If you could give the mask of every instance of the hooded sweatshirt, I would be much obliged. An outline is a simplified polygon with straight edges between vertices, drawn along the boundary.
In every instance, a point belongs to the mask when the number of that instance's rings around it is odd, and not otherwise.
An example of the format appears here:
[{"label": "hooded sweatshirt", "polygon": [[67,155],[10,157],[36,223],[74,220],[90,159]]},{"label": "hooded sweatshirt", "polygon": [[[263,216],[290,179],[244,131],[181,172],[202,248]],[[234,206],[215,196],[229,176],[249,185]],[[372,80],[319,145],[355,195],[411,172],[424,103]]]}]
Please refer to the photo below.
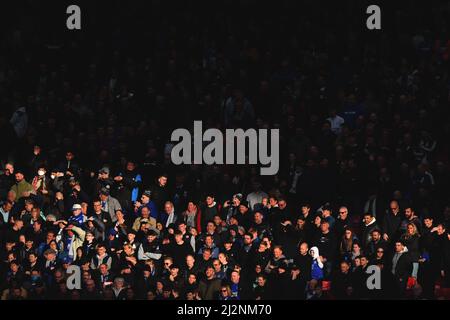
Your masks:
[{"label": "hooded sweatshirt", "polygon": [[320,280],[323,279],[323,269],[324,265],[319,257],[319,251],[318,247],[312,247],[310,250],[311,255],[313,259],[311,267],[311,278],[316,280]]}]

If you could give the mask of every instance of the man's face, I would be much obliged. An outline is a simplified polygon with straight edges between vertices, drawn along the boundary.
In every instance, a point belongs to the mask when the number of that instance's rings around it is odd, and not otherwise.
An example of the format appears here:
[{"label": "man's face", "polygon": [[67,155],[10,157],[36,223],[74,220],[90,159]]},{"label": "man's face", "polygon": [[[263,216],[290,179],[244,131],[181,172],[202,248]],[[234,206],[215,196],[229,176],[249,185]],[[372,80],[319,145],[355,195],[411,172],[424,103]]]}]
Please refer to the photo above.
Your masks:
[{"label": "man's face", "polygon": [[275,257],[278,258],[280,258],[282,254],[282,252],[279,248],[275,248],[273,252]]},{"label": "man's face", "polygon": [[190,274],[188,278],[189,285],[190,284],[192,284],[196,282],[196,276],[194,274]]},{"label": "man's face", "polygon": [[383,257],[384,253],[384,249],[382,248],[378,248],[376,252],[377,259],[378,257],[379,259]]},{"label": "man's face", "polygon": [[171,213],[173,208],[171,204],[167,203],[166,205],[165,203],[164,209],[167,214],[170,214]]},{"label": "man's face", "polygon": [[106,250],[104,247],[100,247],[97,249],[97,253],[100,255],[101,255],[105,254]]},{"label": "man's face", "polygon": [[146,195],[142,195],[141,198],[142,203],[144,204],[148,204],[150,200],[150,198]]},{"label": "man's face", "polygon": [[206,276],[207,278],[211,278],[213,277],[215,273],[213,269],[214,268],[207,268],[206,271]]},{"label": "man's face", "polygon": [[287,204],[285,200],[280,200],[278,203],[279,208],[283,210],[284,209],[286,208]]},{"label": "man's face", "polygon": [[77,216],[81,214],[82,210],[81,209],[77,209],[72,211],[73,212],[73,216]]},{"label": "man's face", "polygon": [[231,276],[231,280],[234,284],[238,284],[240,279],[240,276],[238,272],[232,272]]},{"label": "man's face", "polygon": [[406,209],[405,210],[405,215],[406,219],[410,219],[412,217],[413,213],[411,209],[412,208],[408,208]]},{"label": "man's face", "polygon": [[339,219],[344,220],[346,219],[348,215],[348,211],[347,208],[343,207],[341,209],[340,207],[339,214]]},{"label": "man's face", "polygon": [[437,231],[438,235],[440,235],[444,234],[445,230],[442,225],[440,225],[437,227]]},{"label": "man's face", "polygon": [[101,203],[97,201],[93,203],[93,207],[95,212],[100,212],[102,208],[101,207]]},{"label": "man's face", "polygon": [[172,277],[174,277],[178,276],[179,269],[177,268],[171,268],[170,271],[170,275],[171,273]]},{"label": "man's face", "polygon": [[107,201],[108,197],[108,196],[104,194],[100,194],[100,197],[101,201]]},{"label": "man's face", "polygon": [[102,274],[106,274],[108,270],[107,271],[107,266],[105,264],[101,264],[99,268],[100,273]]},{"label": "man's face", "polygon": [[21,173],[19,172],[15,174],[15,176],[16,182],[20,182],[24,179],[24,175]]},{"label": "man's face", "polygon": [[207,225],[207,231],[210,235],[211,234],[215,232],[215,227],[214,223],[209,222]]},{"label": "man's face", "polygon": [[248,209],[247,207],[243,205],[239,205],[239,211],[241,214],[245,214],[248,210]]},{"label": "man's face", "polygon": [[302,243],[300,246],[300,252],[302,255],[306,255],[308,252],[308,245],[306,243]]},{"label": "man's face", "polygon": [[3,204],[3,209],[5,212],[9,212],[12,208],[12,206],[10,202],[5,202],[4,206]]},{"label": "man's face", "polygon": [[263,277],[259,277],[258,276],[257,281],[258,286],[263,287],[265,285],[266,281]]},{"label": "man's face", "polygon": [[156,240],[157,236],[156,238],[156,235],[149,235],[147,238],[148,242],[152,242]]},{"label": "man's face", "polygon": [[209,196],[207,197],[206,198],[206,204],[209,206],[213,204],[214,200],[215,199]]},{"label": "man's face", "polygon": [[175,240],[177,243],[181,243],[183,240],[183,235],[181,234],[176,234],[175,236]]},{"label": "man's face", "polygon": [[372,217],[368,215],[365,215],[364,218],[364,222],[367,226],[372,220]]},{"label": "man's face", "polygon": [[400,243],[396,243],[395,246],[395,251],[398,253],[402,251],[403,249],[403,245]]},{"label": "man's face", "polygon": [[375,241],[379,241],[381,237],[381,234],[378,232],[372,232],[372,239]]},{"label": "man's face", "polygon": [[143,207],[141,211],[142,217],[144,218],[148,218],[150,214],[150,211],[148,207]]},{"label": "man's face", "polygon": [[331,214],[332,213],[328,210],[323,210],[322,214],[322,218],[323,216],[325,218],[330,216]]},{"label": "man's face", "polygon": [[366,257],[362,257],[361,260],[361,264],[364,268],[368,263],[368,261]]},{"label": "man's face", "polygon": [[399,210],[399,207],[397,202],[396,201],[392,201],[390,204],[390,208],[391,212],[397,214]]},{"label": "man's face", "polygon": [[127,165],[127,167],[126,167],[128,171],[133,171],[135,168],[135,164],[131,162],[128,162]]},{"label": "man's face", "polygon": [[21,229],[23,228],[23,221],[20,220],[15,222],[16,228]]},{"label": "man's face", "polygon": [[426,218],[425,220],[424,218],[424,223],[427,228],[431,228],[432,226],[433,220],[428,218]]},{"label": "man's face", "polygon": [[186,259],[186,264],[189,266],[193,266],[195,261],[193,257],[191,256],[187,256]]},{"label": "man's face", "polygon": [[163,187],[167,184],[167,177],[162,176],[162,177],[159,178],[158,181],[160,185],[160,186],[164,186]]},{"label": "man's face", "polygon": [[309,212],[310,210],[311,209],[306,206],[302,206],[301,210],[303,215],[307,215]]},{"label": "man's face", "polygon": [[170,268],[171,264],[172,266],[172,261],[168,259],[164,261],[164,267],[166,268]]},{"label": "man's face", "polygon": [[136,236],[136,235],[132,233],[128,233],[127,237],[129,242],[133,242]]},{"label": "man's face", "polygon": [[37,259],[36,255],[32,254],[30,254],[28,258],[29,262],[32,263],[36,262],[37,260]]},{"label": "man's face", "polygon": [[25,205],[25,209],[27,212],[31,212],[34,206],[33,203],[28,202],[27,201]]},{"label": "man's face", "polygon": [[74,156],[72,152],[67,152],[65,158],[66,156],[66,160],[69,161],[73,160]]},{"label": "man's face", "polygon": [[5,169],[5,174],[8,176],[14,173],[14,167],[10,164],[6,164]]},{"label": "man's face", "polygon": [[212,254],[211,255],[211,251],[207,250],[205,250],[204,249],[203,254],[202,256],[205,261],[209,260],[210,259]]},{"label": "man's face", "polygon": [[322,224],[321,222],[320,228],[322,233],[327,233],[329,230],[329,224],[327,222],[323,222]]},{"label": "man's face", "polygon": [[340,268],[341,272],[343,273],[347,273],[349,269],[349,265],[346,263],[341,263]]},{"label": "man's face", "polygon": [[249,235],[245,235],[244,238],[244,244],[246,245],[250,245],[252,243],[252,239]]}]

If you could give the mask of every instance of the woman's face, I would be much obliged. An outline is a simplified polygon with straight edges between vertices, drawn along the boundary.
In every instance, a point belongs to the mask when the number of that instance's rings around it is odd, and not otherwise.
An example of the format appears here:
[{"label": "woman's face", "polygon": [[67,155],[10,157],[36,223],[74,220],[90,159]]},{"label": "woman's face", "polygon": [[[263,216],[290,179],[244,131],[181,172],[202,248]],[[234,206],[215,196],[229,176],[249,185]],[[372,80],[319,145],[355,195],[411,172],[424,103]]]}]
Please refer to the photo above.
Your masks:
[{"label": "woman's face", "polygon": [[352,232],[350,230],[346,230],[348,231],[345,231],[345,238],[347,239],[351,239],[352,237]]},{"label": "woman's face", "polygon": [[49,246],[50,248],[51,249],[56,251],[57,247],[56,242],[51,242]]},{"label": "woman's face", "polygon": [[407,231],[409,235],[413,235],[414,233],[414,227],[412,225],[408,225],[407,230]]},{"label": "woman's face", "polygon": [[189,201],[188,206],[187,208],[189,212],[191,212],[195,211],[195,207],[194,203],[190,202]]}]

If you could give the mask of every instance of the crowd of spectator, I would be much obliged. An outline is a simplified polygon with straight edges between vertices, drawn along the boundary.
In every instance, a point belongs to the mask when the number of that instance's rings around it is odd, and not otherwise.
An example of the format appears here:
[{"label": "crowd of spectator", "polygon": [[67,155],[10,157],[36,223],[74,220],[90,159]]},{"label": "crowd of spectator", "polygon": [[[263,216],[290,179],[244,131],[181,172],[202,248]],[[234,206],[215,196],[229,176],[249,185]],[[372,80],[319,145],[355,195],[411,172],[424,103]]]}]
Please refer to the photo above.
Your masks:
[{"label": "crowd of spectator", "polygon": [[[152,0],[128,6],[112,0],[107,7],[82,1],[82,31],[67,31],[58,11],[45,4],[22,0],[20,8],[10,4],[0,30],[0,214],[0,299],[189,300],[278,299],[448,299],[450,283],[450,191],[449,146],[450,130],[449,25],[450,7],[440,0],[432,7],[418,1],[397,1],[383,7],[383,31],[365,30],[365,2],[278,1],[275,7],[255,0],[177,2]],[[258,165],[172,165],[170,133],[176,128],[192,128],[193,120],[202,120],[206,128],[280,128],[280,171],[274,176],[260,176]],[[81,287],[72,287],[68,267],[79,266]],[[379,277],[381,286],[371,290],[372,269]]]}]

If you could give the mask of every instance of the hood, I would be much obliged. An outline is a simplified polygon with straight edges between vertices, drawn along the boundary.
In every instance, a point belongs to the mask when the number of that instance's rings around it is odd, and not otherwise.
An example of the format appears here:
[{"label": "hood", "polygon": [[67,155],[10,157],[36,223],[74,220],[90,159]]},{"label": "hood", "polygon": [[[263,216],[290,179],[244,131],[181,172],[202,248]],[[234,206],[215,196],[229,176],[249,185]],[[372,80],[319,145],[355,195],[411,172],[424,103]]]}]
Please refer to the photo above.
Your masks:
[{"label": "hood", "polygon": [[310,251],[312,254],[313,259],[317,259],[319,256],[319,251],[318,247],[315,246],[311,248]]},{"label": "hood", "polygon": [[320,268],[323,268],[323,265],[322,261],[319,257],[319,251],[318,247],[315,246],[310,249],[310,253],[312,253],[313,260],[316,260]]}]

